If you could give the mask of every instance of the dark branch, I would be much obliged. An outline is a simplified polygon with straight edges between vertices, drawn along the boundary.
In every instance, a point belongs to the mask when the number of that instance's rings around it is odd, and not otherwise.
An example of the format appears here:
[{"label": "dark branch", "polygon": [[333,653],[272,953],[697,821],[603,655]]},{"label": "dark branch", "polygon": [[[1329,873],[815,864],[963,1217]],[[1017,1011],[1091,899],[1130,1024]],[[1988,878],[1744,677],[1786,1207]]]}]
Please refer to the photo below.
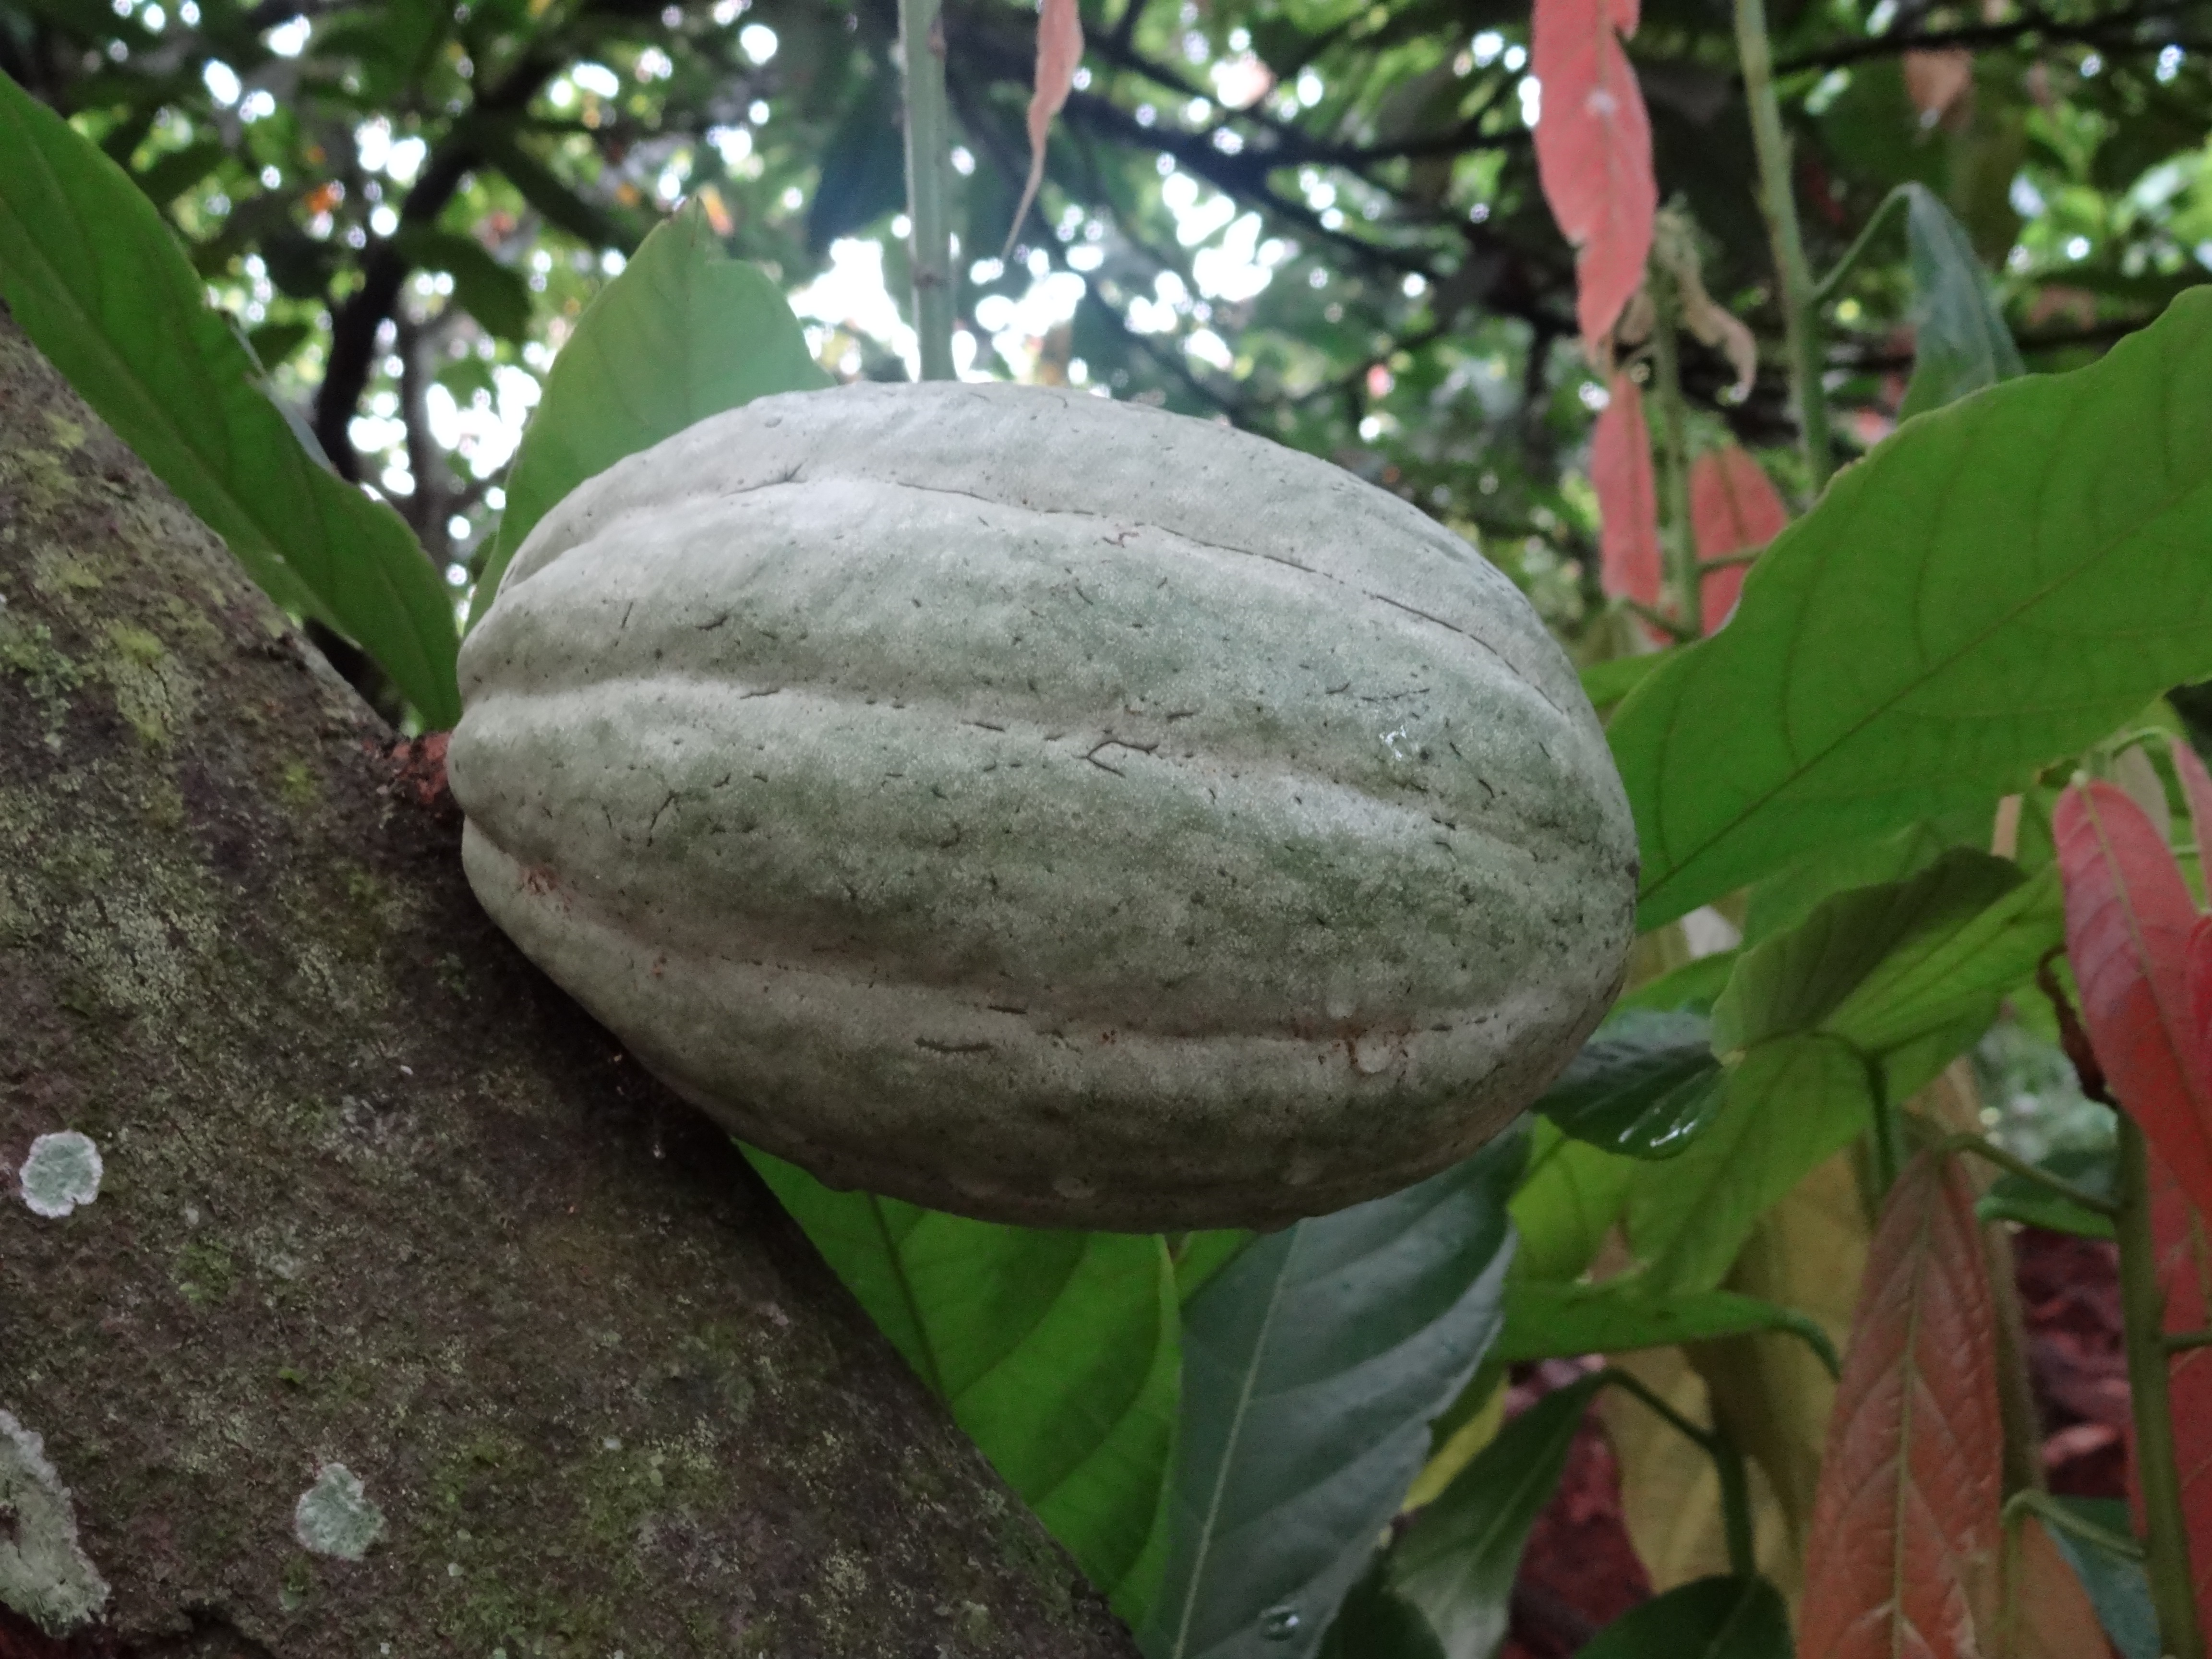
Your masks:
[{"label": "dark branch", "polygon": [[2087,20],[2063,21],[2037,10],[2007,21],[1929,31],[1896,30],[1862,40],[1851,40],[1781,61],[1776,67],[1782,73],[1838,67],[1862,61],[1916,52],[2009,46],[2028,40],[2090,45],[2103,52],[2154,52],[2172,44],[2193,52],[2212,47],[2212,37],[2184,35],[2174,24],[2173,14],[2161,9],[2119,13]]}]

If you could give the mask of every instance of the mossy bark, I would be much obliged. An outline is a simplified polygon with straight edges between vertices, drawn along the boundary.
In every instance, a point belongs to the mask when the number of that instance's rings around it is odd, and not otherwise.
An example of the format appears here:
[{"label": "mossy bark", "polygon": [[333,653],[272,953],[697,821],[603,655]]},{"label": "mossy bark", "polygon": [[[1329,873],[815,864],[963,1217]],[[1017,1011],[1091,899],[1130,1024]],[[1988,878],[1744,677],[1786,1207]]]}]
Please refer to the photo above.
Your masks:
[{"label": "mossy bark", "polygon": [[[385,1655],[1128,1656],[1126,1634],[849,1302],[722,1138],[653,1084],[489,927],[461,879],[451,800],[248,584],[226,553],[85,410],[0,313],[0,1652]],[[96,1201],[59,1218],[35,1213],[12,1179],[38,1135],[89,1135],[106,1165]],[[382,1522],[362,1558],[302,1495],[341,1491],[353,1476]],[[107,1589],[90,1620],[70,1615],[93,1572]]]}]

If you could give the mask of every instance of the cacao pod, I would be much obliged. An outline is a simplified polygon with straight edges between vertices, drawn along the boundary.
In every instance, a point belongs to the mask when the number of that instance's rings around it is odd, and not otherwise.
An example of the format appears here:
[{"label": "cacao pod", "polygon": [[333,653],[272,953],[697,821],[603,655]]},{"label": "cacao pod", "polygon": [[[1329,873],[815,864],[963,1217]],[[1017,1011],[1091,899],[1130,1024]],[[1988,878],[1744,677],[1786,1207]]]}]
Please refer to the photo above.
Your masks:
[{"label": "cacao pod", "polygon": [[1279,1224],[1397,1188],[1467,1155],[1549,1085],[1616,994],[1632,927],[1637,844],[1620,781],[1575,673],[1510,581],[1413,507],[1333,465],[1224,427],[1081,394],[1000,386],[932,384],[784,394],[710,418],[579,487],[529,536],[460,658],[465,711],[448,754],[473,889],[507,934],[672,1086],[744,1138],[832,1182],[997,1220],[1134,1230]]}]

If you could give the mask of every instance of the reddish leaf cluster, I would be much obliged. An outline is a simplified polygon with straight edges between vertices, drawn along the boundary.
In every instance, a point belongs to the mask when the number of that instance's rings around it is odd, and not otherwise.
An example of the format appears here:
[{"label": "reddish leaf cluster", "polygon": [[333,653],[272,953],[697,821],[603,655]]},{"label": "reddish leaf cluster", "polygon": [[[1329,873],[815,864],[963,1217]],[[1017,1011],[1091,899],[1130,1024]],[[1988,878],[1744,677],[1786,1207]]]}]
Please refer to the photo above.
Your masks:
[{"label": "reddish leaf cluster", "polygon": [[1642,281],[1652,240],[1657,196],[1648,114],[1621,40],[1638,27],[1638,0],[1534,0],[1531,34],[1531,67],[1541,88],[1541,108],[1534,137],[1541,189],[1563,233],[1577,251],[1577,314],[1586,344],[1594,350],[1610,332]]},{"label": "reddish leaf cluster", "polygon": [[[1699,559],[1711,561],[1756,551],[1769,544],[1788,524],[1789,513],[1763,469],[1747,452],[1733,444],[1701,453],[1692,465],[1689,482],[1691,520]],[[1739,564],[1706,572],[1701,580],[1700,607],[1708,634],[1723,623],[1735,607],[1747,568]]]},{"label": "reddish leaf cluster", "polygon": [[[2202,1330],[2212,1316],[2212,1243],[2208,1243],[2204,1216],[2212,1211],[2212,918],[2202,917],[2160,825],[2121,787],[2102,781],[2067,789],[2052,822],[2066,898],[2068,955],[2081,991],[2083,1022],[2112,1097],[2141,1128],[2151,1148],[2152,1218],[2170,1333]],[[2178,1353],[2170,1363],[2171,1412],[2200,1611],[2212,1616],[2212,1349]],[[2175,741],[2170,753],[2191,810],[2201,860],[2212,841],[2212,779],[2187,744]]]},{"label": "reddish leaf cluster", "polygon": [[1591,477],[1601,509],[1601,580],[1606,593],[1656,608],[1662,603],[1662,578],[1650,444],[1639,390],[1629,374],[1622,371],[1613,375],[1608,402],[1595,423],[1592,440]]},{"label": "reddish leaf cluster", "polygon": [[1922,1153],[1901,1173],[1890,1191],[1873,1242],[1833,1413],[1809,1533],[1798,1650],[1805,1659],[1885,1659],[1907,1653],[1938,1659],[1978,1659],[1996,1579],[2003,1444],[1996,1375],[1996,1317],[1974,1210],[1975,1188],[1954,1160]]},{"label": "reddish leaf cluster", "polygon": [[[2192,953],[2202,959],[2212,944],[2163,832],[2147,812],[2115,784],[2100,781],[2067,789],[2052,818],[2066,899],[2068,956],[2081,993],[2082,1016],[2108,1085],[2199,1208],[2212,1208],[2212,1104],[2203,1028],[2193,1010],[2193,996],[2207,991],[2207,983],[2192,986]],[[2203,769],[2185,745],[2174,745],[2177,765]],[[2199,962],[2193,977],[2206,982],[2212,960]]]}]

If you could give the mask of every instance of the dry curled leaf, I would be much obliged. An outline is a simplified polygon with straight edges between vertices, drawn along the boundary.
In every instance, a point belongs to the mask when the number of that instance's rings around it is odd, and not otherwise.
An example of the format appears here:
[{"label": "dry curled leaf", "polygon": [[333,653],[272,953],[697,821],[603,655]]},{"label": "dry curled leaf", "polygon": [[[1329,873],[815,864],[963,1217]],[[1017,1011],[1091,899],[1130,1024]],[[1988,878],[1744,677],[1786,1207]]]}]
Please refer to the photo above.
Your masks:
[{"label": "dry curled leaf", "polygon": [[1921,1153],[1892,1186],[1871,1249],[1856,1319],[1835,1404],[1807,1551],[1808,1571],[1798,1650],[1804,1659],[1981,1659],[2000,1540],[2002,1432],[1997,1397],[1995,1313],[1974,1210],[1975,1188],[1954,1159]]},{"label": "dry curled leaf", "polygon": [[1701,258],[1689,224],[1671,210],[1657,216],[1652,256],[1674,280],[1682,325],[1703,343],[1723,351],[1737,374],[1734,394],[1740,399],[1748,394],[1755,381],[1758,366],[1757,341],[1747,325],[1712,299],[1704,285]]},{"label": "dry curled leaf", "polygon": [[1534,138],[1542,191],[1564,236],[1577,249],[1577,313],[1586,348],[1596,360],[1603,340],[1641,283],[1651,243],[1656,196],[1648,112],[1620,39],[1636,32],[1638,0],[1534,0],[1531,36],[1531,67],[1543,90]]},{"label": "dry curled leaf", "polygon": [[1041,187],[1051,123],[1066,103],[1083,54],[1084,41],[1076,0],[1042,0],[1039,15],[1033,94],[1027,112],[1027,127],[1031,151],[1030,167],[1001,258],[1010,254],[1021,226]]}]

